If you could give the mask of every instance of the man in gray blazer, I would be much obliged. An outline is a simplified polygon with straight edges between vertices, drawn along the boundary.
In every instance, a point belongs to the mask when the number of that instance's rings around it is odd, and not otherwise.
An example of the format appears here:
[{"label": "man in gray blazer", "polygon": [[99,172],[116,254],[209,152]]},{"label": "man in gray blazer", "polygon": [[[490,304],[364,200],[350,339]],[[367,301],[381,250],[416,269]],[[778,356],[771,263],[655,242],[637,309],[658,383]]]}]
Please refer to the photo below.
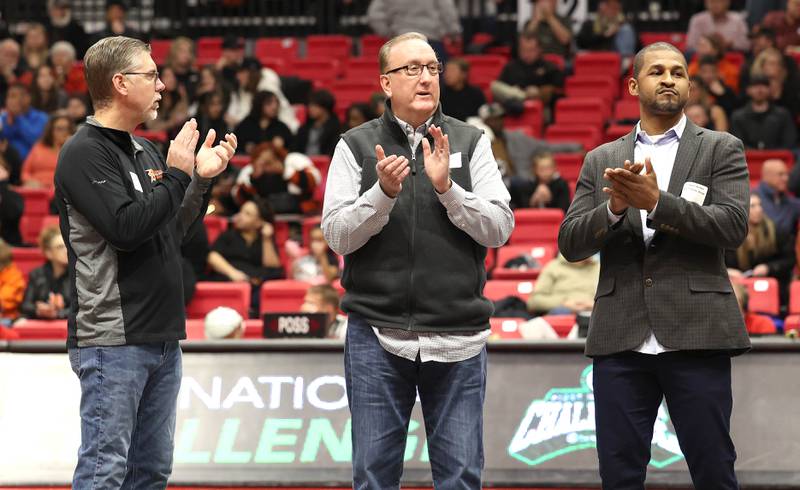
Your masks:
[{"label": "man in gray blazer", "polygon": [[601,271],[585,352],[594,359],[594,385],[598,456],[604,489],[643,489],[654,423],[661,400],[665,397],[696,489],[738,489],[734,468],[735,450],[729,434],[732,405],[730,357],[748,350],[750,344],[724,264],[724,249],[738,247],[747,234],[749,191],[748,174],[741,141],[731,135],[701,128],[688,121],[683,113],[690,89],[685,56],[669,43],[656,43],[643,48],[634,59],[634,75],[627,88],[640,100],[640,121],[630,134],[587,153],[574,199],[559,231],[559,251],[572,262],[601,252]]}]

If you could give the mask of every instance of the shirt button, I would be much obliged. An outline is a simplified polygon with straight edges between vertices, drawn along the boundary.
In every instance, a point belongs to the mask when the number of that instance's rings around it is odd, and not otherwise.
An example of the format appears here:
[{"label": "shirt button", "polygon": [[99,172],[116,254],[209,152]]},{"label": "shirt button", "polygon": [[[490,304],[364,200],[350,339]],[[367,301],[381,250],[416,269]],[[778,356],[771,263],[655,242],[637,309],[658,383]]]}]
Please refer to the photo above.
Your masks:
[{"label": "shirt button", "polygon": [[653,286],[653,282],[652,278],[646,278],[645,281],[645,286],[647,287],[651,287]]}]

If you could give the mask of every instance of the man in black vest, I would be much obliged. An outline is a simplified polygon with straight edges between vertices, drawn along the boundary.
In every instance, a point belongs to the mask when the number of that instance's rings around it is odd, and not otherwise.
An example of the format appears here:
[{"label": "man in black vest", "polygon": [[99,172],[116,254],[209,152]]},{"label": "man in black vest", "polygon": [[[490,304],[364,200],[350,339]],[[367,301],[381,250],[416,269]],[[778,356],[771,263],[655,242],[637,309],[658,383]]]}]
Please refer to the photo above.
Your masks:
[{"label": "man in black vest", "polygon": [[484,262],[487,247],[502,246],[513,228],[513,215],[509,207],[510,196],[504,186],[488,140],[479,130],[442,114],[439,104],[439,75],[443,68],[424,36],[410,32],[391,39],[380,49],[380,83],[388,99],[384,115],[347,132],[336,146],[329,174],[322,221],[323,232],[332,249],[345,257],[343,310],[349,314],[345,356],[346,383],[352,418],[354,488],[399,488],[409,419],[418,391],[425,421],[434,485],[437,489],[481,488],[482,449],[482,413],[486,375],[486,343],[492,306],[482,293],[486,277]]}]

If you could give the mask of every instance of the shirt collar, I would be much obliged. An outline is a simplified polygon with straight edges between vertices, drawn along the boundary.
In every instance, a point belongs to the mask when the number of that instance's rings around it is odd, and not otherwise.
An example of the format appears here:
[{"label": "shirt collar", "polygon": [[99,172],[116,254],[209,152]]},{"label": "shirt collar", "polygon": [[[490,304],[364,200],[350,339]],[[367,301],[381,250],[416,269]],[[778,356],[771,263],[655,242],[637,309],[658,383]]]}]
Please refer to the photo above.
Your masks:
[{"label": "shirt collar", "polygon": [[636,129],[636,141],[640,141],[651,144],[657,144],[675,139],[680,140],[685,129],[687,121],[685,114],[683,114],[677,123],[660,137],[654,141],[651,136],[646,133],[641,127],[641,121],[637,122]]},{"label": "shirt collar", "polygon": [[419,131],[422,129],[424,130],[425,135],[433,119],[433,115],[427,120],[419,128],[415,128],[410,124],[402,120],[395,115],[395,119],[406,134],[409,135]]},{"label": "shirt collar", "polygon": [[[102,128],[107,128],[99,122],[92,114],[86,118],[86,123],[90,125]],[[130,134],[131,141],[134,151],[134,155],[144,150],[143,146],[137,142],[132,134]]]}]

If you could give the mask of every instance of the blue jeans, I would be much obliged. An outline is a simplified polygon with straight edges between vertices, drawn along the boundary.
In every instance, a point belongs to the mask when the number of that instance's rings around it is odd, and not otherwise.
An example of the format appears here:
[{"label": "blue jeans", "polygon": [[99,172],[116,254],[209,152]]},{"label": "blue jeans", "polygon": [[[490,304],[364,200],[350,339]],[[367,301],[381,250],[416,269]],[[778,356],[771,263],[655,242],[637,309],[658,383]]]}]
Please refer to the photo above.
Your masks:
[{"label": "blue jeans", "polygon": [[437,490],[480,489],[484,458],[482,434],[486,376],[486,350],[467,360],[451,363],[411,361],[387,352],[380,344],[372,329],[363,319],[351,314],[348,319],[345,353],[345,369],[347,392],[352,417],[353,489],[399,489],[409,421],[418,390],[423,413],[434,485]]},{"label": "blue jeans", "polygon": [[172,466],[176,413],[176,401],[182,378],[181,350],[177,341],[159,343],[105,347],[86,347],[69,349],[69,357],[72,369],[79,378],[81,386],[80,414],[81,418],[81,444],[72,488],[76,490],[99,489],[165,489],[172,470]]}]

